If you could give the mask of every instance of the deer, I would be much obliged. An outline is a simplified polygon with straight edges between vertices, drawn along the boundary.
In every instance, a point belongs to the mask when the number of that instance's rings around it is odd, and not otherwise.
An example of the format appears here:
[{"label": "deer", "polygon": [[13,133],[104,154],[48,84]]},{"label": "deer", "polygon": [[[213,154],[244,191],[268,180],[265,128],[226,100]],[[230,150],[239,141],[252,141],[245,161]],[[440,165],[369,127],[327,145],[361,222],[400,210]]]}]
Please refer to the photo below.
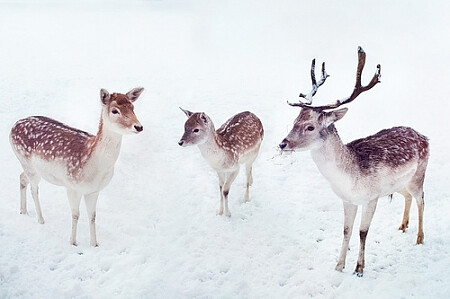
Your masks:
[{"label": "deer", "polygon": [[245,165],[246,177],[246,186],[243,203],[250,201],[249,194],[249,187],[253,184],[252,166],[259,153],[260,146],[264,136],[264,130],[260,119],[254,114],[248,111],[242,112],[233,116],[224,123],[219,129],[215,130],[214,123],[206,113],[202,112],[192,112],[179,107],[188,118],[184,126],[184,132],[178,144],[183,147],[197,145],[202,155],[217,173],[219,181],[220,201],[220,205],[217,215],[231,216],[228,205],[228,196],[231,185],[239,173],[240,165]]},{"label": "deer", "polygon": [[26,190],[29,184],[36,209],[38,223],[44,224],[38,193],[40,180],[43,179],[52,184],[65,187],[72,215],[72,224],[70,244],[77,246],[76,238],[78,221],[80,213],[79,209],[81,198],[84,197],[90,228],[90,246],[98,247],[95,224],[96,216],[96,208],[99,192],[107,186],[113,177],[114,167],[119,155],[123,135],[130,134],[137,134],[143,131],[143,127],[135,115],[133,101],[134,103],[145,89],[139,87],[131,90],[127,94],[115,93],[110,94],[106,89],[100,89],[100,95],[102,108],[98,130],[95,136],[81,130],[73,128],[53,119],[42,116],[32,116],[17,121],[12,128],[9,137],[12,148],[24,171],[20,174],[20,214],[27,214]]},{"label": "deer", "polygon": [[295,103],[287,103],[292,106],[301,108],[299,115],[295,120],[292,129],[279,145],[282,152],[301,150],[309,150],[313,159],[321,174],[326,178],[335,194],[343,201],[344,211],[344,224],[342,245],[339,257],[335,270],[342,272],[345,267],[346,256],[358,207],[362,205],[361,221],[359,229],[360,242],[357,263],[354,273],[359,277],[363,277],[366,238],[379,198],[397,193],[401,194],[405,200],[405,205],[402,222],[399,228],[404,232],[408,226],[412,196],[416,199],[418,211],[418,230],[416,244],[422,244],[424,240],[423,226],[424,196],[423,186],[429,154],[429,147],[428,138],[409,127],[400,126],[382,130],[376,134],[344,144],[340,138],[334,123],[343,118],[349,108],[337,108],[353,101],[362,93],[369,90],[381,81],[381,66],[377,64],[377,70],[369,83],[365,86],[361,86],[361,75],[365,64],[366,54],[362,48],[358,46],[358,61],[355,86],[351,95],[332,104],[321,106],[312,106],[312,99],[319,87],[323,85],[328,76],[325,70],[325,63],[322,63],[321,78],[316,82],[315,73],[315,59],[312,60],[311,69],[312,90],[307,94],[299,94],[306,101]]}]

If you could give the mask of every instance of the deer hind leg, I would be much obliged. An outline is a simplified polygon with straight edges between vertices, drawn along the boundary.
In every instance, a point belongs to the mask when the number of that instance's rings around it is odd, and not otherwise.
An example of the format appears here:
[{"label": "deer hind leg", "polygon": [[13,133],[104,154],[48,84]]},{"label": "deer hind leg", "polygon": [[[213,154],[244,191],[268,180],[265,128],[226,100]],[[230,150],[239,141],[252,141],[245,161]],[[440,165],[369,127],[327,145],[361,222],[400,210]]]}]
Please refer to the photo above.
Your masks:
[{"label": "deer hind leg", "polygon": [[401,224],[399,228],[400,231],[401,229],[404,233],[405,232],[407,227],[408,227],[409,221],[409,217],[412,200],[412,196],[408,191],[404,190],[398,192],[403,195],[405,199],[405,206],[403,215],[403,219]]},{"label": "deer hind leg", "polygon": [[372,200],[367,204],[362,206],[362,211],[360,229],[360,247],[355,273],[359,277],[363,277],[363,271],[365,264],[365,246],[367,234],[376,209],[378,198],[373,200]]},{"label": "deer hind leg", "polygon": [[252,169],[252,164],[253,162],[246,164],[246,188],[244,196],[244,203],[250,201],[249,194],[249,187],[253,184]]},{"label": "deer hind leg", "polygon": [[418,169],[415,175],[407,187],[407,190],[416,200],[418,211],[418,231],[416,244],[423,244],[424,236],[423,228],[424,198],[424,194],[423,187],[427,162],[428,161],[423,161],[419,164]]},{"label": "deer hind leg", "polygon": [[95,224],[96,216],[96,206],[99,193],[100,192],[96,192],[84,196],[85,198],[85,202],[89,221],[90,231],[90,245],[95,247],[99,247],[98,246],[96,235],[96,228]]},{"label": "deer hind leg", "polygon": [[20,176],[20,214],[27,214],[27,206],[26,189],[29,183],[29,180],[24,171]]},{"label": "deer hind leg", "polygon": [[359,206],[344,202],[344,223],[343,238],[342,245],[338,262],[335,268],[336,271],[341,271],[345,268],[345,264],[347,252],[349,247],[349,242],[351,237],[353,226],[357,211],[358,207]]},{"label": "deer hind leg", "polygon": [[38,223],[43,224],[44,224],[44,219],[42,215],[42,212],[39,200],[39,189],[38,185],[41,178],[36,175],[32,175],[27,173],[26,175],[30,183],[32,197],[34,201],[37,215],[38,219]]},{"label": "deer hind leg", "polygon": [[80,214],[79,209],[81,198],[81,194],[73,190],[69,189],[67,189],[67,194],[72,214],[72,226],[70,242],[71,245],[77,246],[76,238],[77,232],[77,227]]},{"label": "deer hind leg", "polygon": [[421,187],[416,190],[412,191],[411,191],[413,196],[416,200],[418,212],[418,228],[417,239],[416,244],[423,244],[424,237],[423,226],[423,220],[424,214],[423,216],[424,210],[424,193],[422,187]]},{"label": "deer hind leg", "polygon": [[418,209],[418,232],[416,244],[423,244],[424,237],[423,228],[423,222],[424,202],[424,193],[422,190],[421,195],[417,195],[416,200],[417,205]]}]

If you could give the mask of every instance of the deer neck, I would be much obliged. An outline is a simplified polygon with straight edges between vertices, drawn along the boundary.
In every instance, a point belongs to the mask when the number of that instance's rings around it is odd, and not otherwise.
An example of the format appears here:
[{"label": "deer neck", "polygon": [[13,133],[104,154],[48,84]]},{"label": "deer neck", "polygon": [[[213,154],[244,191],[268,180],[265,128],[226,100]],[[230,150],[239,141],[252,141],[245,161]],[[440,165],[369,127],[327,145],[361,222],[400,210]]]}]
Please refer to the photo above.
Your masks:
[{"label": "deer neck", "polygon": [[331,125],[322,133],[323,143],[320,147],[312,149],[311,152],[312,157],[319,170],[326,179],[332,184],[339,184],[339,181],[348,174],[350,168],[352,163],[352,157],[350,152],[341,140],[334,125]]},{"label": "deer neck", "polygon": [[198,145],[200,151],[202,155],[209,163],[213,168],[221,168],[224,163],[225,157],[226,159],[226,154],[222,146],[222,143],[219,135],[218,135],[215,130],[213,126],[209,131],[205,142]]},{"label": "deer neck", "polygon": [[117,160],[120,151],[122,140],[122,135],[109,129],[102,118],[100,121],[98,130],[97,135],[93,137],[92,141],[89,146],[91,154],[91,158],[99,163],[104,170],[112,168]]}]

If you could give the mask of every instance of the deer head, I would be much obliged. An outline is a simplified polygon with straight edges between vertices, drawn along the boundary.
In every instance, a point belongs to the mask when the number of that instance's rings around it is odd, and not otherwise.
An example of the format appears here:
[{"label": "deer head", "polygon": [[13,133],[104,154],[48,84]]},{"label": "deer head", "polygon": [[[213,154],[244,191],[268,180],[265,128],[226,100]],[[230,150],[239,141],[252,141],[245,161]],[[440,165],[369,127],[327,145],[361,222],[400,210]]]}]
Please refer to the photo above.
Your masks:
[{"label": "deer head", "polygon": [[187,146],[201,144],[205,143],[209,136],[214,130],[214,126],[211,119],[203,112],[197,112],[195,113],[184,109],[180,108],[189,119],[185,122],[185,129],[184,133],[182,137],[178,143],[181,146]]},{"label": "deer head", "polygon": [[288,135],[279,146],[283,150],[293,150],[297,149],[302,150],[309,150],[320,147],[325,140],[327,135],[332,132],[328,131],[333,128],[330,126],[335,122],[339,120],[344,116],[348,109],[344,108],[329,112],[320,111],[320,112],[313,109],[303,108],[300,112],[299,116],[295,119],[293,128]]},{"label": "deer head", "polygon": [[133,102],[135,102],[144,90],[144,88],[135,88],[125,94],[116,93],[110,94],[105,89],[101,89],[100,95],[102,106],[102,121],[106,123],[111,130],[121,135],[135,133],[139,133],[143,130],[143,126],[141,125],[134,112],[134,107]]},{"label": "deer head", "polygon": [[325,81],[329,76],[325,70],[325,63],[322,64],[322,74],[320,80],[316,82],[315,73],[315,59],[312,60],[311,73],[312,89],[310,93],[306,94],[301,93],[299,96],[306,99],[306,103],[300,101],[297,103],[288,103],[289,105],[302,108],[298,117],[295,119],[293,128],[286,138],[282,142],[279,146],[283,150],[292,150],[296,149],[307,150],[319,147],[324,141],[327,135],[335,131],[333,124],[344,116],[348,109],[344,108],[330,111],[325,110],[335,109],[343,105],[351,102],[363,92],[367,91],[380,82],[381,74],[381,66],[377,64],[377,70],[369,84],[365,86],[361,86],[361,76],[365,63],[365,59],[366,55],[362,48],[358,46],[358,63],[356,75],[356,81],[354,89],[351,95],[344,99],[338,100],[333,104],[322,106],[312,106],[312,98],[316,93],[318,89]]}]

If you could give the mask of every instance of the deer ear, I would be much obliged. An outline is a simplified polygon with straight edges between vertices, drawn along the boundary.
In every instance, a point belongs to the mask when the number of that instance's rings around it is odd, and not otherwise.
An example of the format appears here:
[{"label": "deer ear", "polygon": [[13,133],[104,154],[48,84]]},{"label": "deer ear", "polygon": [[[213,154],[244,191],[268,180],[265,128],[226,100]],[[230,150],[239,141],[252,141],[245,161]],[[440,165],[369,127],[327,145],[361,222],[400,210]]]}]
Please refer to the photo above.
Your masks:
[{"label": "deer ear", "polygon": [[144,90],[144,88],[142,87],[138,87],[129,91],[126,95],[129,99],[132,102],[136,101],[141,94]]},{"label": "deer ear", "polygon": [[341,119],[342,119],[348,110],[348,108],[344,108],[340,109],[325,113],[325,122],[326,126],[328,126]]},{"label": "deer ear", "polygon": [[106,89],[102,89],[100,90],[100,94],[101,102],[105,105],[107,105],[110,99],[110,95],[108,91]]},{"label": "deer ear", "polygon": [[201,113],[200,116],[200,117],[204,124],[207,124],[208,123],[208,119],[205,113]]},{"label": "deer ear", "polygon": [[182,110],[188,118],[189,117],[193,114],[193,112],[186,110],[180,107],[179,106],[180,110]]}]

